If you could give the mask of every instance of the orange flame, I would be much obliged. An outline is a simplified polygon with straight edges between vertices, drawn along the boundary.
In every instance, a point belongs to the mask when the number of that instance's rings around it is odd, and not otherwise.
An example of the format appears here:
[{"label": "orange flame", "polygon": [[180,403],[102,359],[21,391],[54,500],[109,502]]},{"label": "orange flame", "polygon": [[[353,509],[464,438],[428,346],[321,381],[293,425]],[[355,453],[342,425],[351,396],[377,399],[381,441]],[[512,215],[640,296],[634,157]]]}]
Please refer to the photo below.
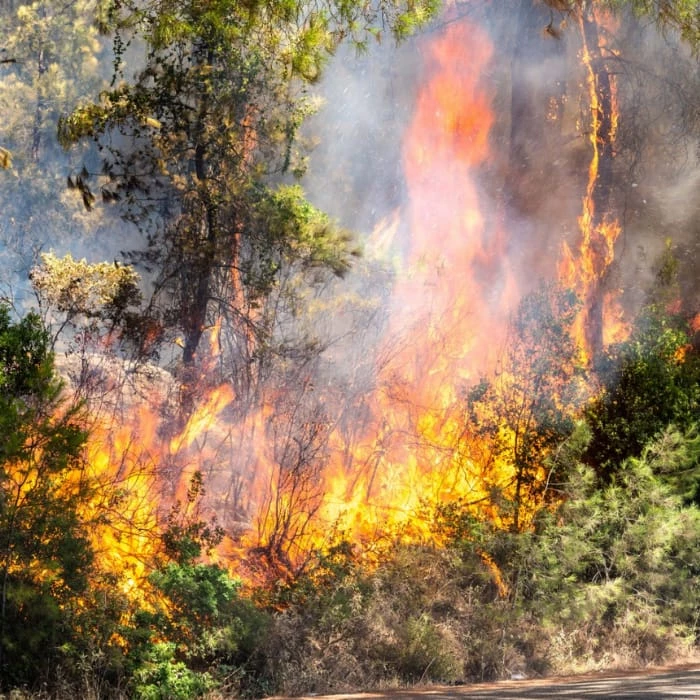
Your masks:
[{"label": "orange flame", "polygon": [[[508,311],[517,299],[511,276],[505,267],[502,234],[483,213],[474,173],[489,158],[489,133],[493,119],[489,95],[479,80],[493,50],[487,36],[475,26],[463,21],[449,25],[427,48],[427,62],[431,76],[418,95],[413,119],[406,132],[404,165],[411,204],[407,213],[412,239],[405,273],[394,289],[395,312],[384,354],[390,358],[376,376],[377,390],[368,400],[372,417],[359,439],[343,437],[338,430],[332,433],[330,459],[314,486],[319,499],[308,498],[309,519],[296,539],[301,551],[326,542],[331,530],[350,535],[354,541],[372,542],[384,534],[407,542],[430,538],[429,524],[420,517],[423,506],[462,497],[492,517],[497,516],[487,504],[490,484],[509,481],[511,474],[498,474],[498,464],[485,480],[482,468],[466,448],[463,418],[456,409],[461,388],[488,371],[503,336]],[[278,523],[291,504],[278,493],[261,516],[267,521],[257,526],[269,543],[271,521]],[[395,219],[374,237],[384,248],[398,225]]]},{"label": "orange flame", "polygon": [[[585,78],[590,107],[591,122],[588,128],[588,138],[592,150],[582,214],[578,219],[580,238],[576,253],[564,242],[558,276],[562,284],[575,290],[584,301],[584,307],[576,323],[576,338],[588,358],[595,349],[587,332],[598,320],[591,318],[592,305],[601,293],[599,288],[601,281],[614,259],[615,243],[622,229],[616,220],[608,220],[606,213],[596,211],[596,191],[599,181],[603,145],[611,146],[616,136],[618,119],[615,81],[613,75],[608,75],[610,82],[609,111],[601,98],[601,88],[594,65],[594,55],[599,56],[606,40],[599,35],[599,46],[589,47],[585,26],[584,10],[580,10],[578,19],[582,45],[581,58],[585,71]],[[602,314],[602,327],[601,332],[604,344],[613,338],[620,338],[624,332],[624,326],[620,319],[621,310],[609,296],[603,303],[610,311],[615,304],[615,311]],[[612,22],[612,16],[606,13],[599,13],[588,21],[604,24]],[[603,125],[603,117],[609,120],[609,124]],[[608,328],[609,322],[614,327]]]},{"label": "orange flame", "polygon": [[[220,556],[239,559],[254,549],[290,573],[308,551],[328,544],[334,533],[360,543],[374,543],[383,536],[402,541],[423,541],[432,537],[423,506],[453,501],[469,504],[474,513],[503,526],[491,495],[495,489],[507,493],[513,481],[513,467],[494,458],[484,438],[466,433],[460,392],[493,370],[505,338],[509,314],[519,299],[501,228],[484,203],[477,176],[490,157],[489,135],[494,118],[490,94],[480,78],[492,59],[492,46],[484,31],[464,20],[448,24],[423,48],[428,77],[417,95],[413,117],[406,131],[403,164],[410,204],[373,234],[372,247],[377,256],[389,250],[400,225],[410,231],[411,241],[393,296],[392,318],[372,390],[364,399],[365,421],[345,433],[318,407],[304,403],[313,392],[301,393],[297,404],[288,408],[281,389],[239,420],[231,419],[236,398],[228,385],[210,392],[176,436],[159,436],[158,409],[139,412],[132,424],[96,433],[91,460],[95,473],[121,483],[134,532],[102,531],[96,534],[112,567],[126,572],[127,584],[144,576],[143,557],[157,554],[157,544],[140,536],[157,531],[159,511],[166,503],[153,498],[155,490],[167,490],[175,500],[185,501],[194,472],[205,474],[210,510],[220,515],[233,535],[246,530],[238,542],[226,541]],[[601,47],[588,47],[582,23],[583,59],[592,118],[589,139],[592,151],[576,249],[564,245],[559,269],[560,281],[576,290],[587,302],[576,333],[584,340],[593,301],[600,295],[601,279],[612,263],[620,226],[595,210],[601,155],[600,99],[591,55]],[[602,302],[603,342],[612,342],[626,332],[615,297],[609,293]],[[484,559],[502,596],[507,592],[496,565],[484,554]],[[212,329],[212,356],[217,353],[219,327]],[[503,445],[513,438],[504,427],[500,438]],[[612,117],[608,138],[615,138],[616,118]],[[498,379],[506,385],[514,380],[502,371]],[[234,272],[231,282],[235,292],[242,284]]]},{"label": "orange flame", "polygon": [[158,444],[156,433],[158,423],[145,406],[137,410],[134,423],[125,422],[118,426],[103,418],[91,429],[87,452],[89,475],[99,486],[96,499],[87,505],[85,517],[98,523],[92,533],[93,546],[104,570],[117,577],[125,594],[136,595],[146,587],[146,581],[154,557],[160,549],[157,510],[159,486],[155,479],[154,467],[157,456],[149,453],[151,446]]}]

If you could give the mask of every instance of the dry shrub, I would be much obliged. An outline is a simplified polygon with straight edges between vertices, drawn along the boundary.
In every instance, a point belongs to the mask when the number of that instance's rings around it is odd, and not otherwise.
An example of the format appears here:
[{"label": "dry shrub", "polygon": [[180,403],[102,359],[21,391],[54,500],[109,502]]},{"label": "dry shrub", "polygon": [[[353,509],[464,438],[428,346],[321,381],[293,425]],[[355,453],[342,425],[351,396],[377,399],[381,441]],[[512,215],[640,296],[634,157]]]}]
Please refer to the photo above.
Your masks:
[{"label": "dry shrub", "polygon": [[[673,658],[685,658],[692,649],[696,637],[685,627],[669,624],[656,600],[631,592],[628,582],[621,580],[582,582],[567,588],[557,578],[531,575],[525,580],[522,565],[501,570],[509,585],[508,595],[501,597],[485,562],[463,550],[399,545],[383,558],[381,566],[370,573],[355,565],[308,588],[276,619],[265,652],[275,690],[287,694],[345,692],[359,689],[483,681],[523,674],[529,677],[658,664]],[[521,543],[529,548],[532,543],[529,538]]]},{"label": "dry shrub", "polygon": [[287,694],[340,692],[370,687],[404,686],[414,684],[449,683],[504,677],[528,665],[520,635],[512,635],[508,628],[513,612],[504,600],[499,600],[489,577],[482,571],[475,571],[451,551],[412,546],[396,548],[375,572],[368,573],[355,569],[321,591],[317,588],[299,604],[291,606],[276,618],[265,651],[276,691]]},{"label": "dry shrub", "polygon": [[552,627],[547,655],[550,660],[553,673],[570,674],[604,670],[638,668],[693,657],[695,638],[685,627],[669,625],[660,616],[658,607],[641,595],[628,595],[619,581],[613,580],[602,584],[589,584],[586,591],[585,602],[581,602],[579,613],[582,617],[576,624],[571,621]]},{"label": "dry shrub", "polygon": [[357,579],[348,580],[344,578],[335,582],[335,587],[312,591],[310,596],[290,607],[276,617],[268,635],[264,651],[268,666],[267,671],[276,690],[287,695],[295,695],[312,692],[323,693],[348,690],[364,686],[373,679],[367,677],[367,668],[363,663],[365,655],[362,648],[368,634],[364,626],[363,593]]}]

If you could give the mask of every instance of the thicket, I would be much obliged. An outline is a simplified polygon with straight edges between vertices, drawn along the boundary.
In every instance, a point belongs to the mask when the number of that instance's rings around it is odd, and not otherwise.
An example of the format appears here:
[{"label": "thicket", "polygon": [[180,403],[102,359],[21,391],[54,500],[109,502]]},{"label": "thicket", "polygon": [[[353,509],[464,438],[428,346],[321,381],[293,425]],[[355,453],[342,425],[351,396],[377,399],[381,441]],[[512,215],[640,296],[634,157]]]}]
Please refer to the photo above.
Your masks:
[{"label": "thicket", "polygon": [[[151,562],[150,593],[141,599],[123,597],[95,559],[82,502],[90,497],[91,482],[82,466],[81,403],[65,404],[53,364],[49,335],[34,314],[14,322],[6,307],[0,315],[0,373],[3,434],[16,437],[3,441],[0,454],[2,602],[0,608],[0,679],[4,690],[23,688],[27,696],[168,699],[335,691],[360,687],[459,682],[656,663],[694,653],[700,633],[700,513],[697,498],[700,475],[700,435],[697,422],[700,379],[697,349],[678,321],[654,311],[642,316],[631,338],[608,352],[619,361],[615,375],[601,374],[601,391],[547,457],[549,495],[526,528],[500,527],[475,517],[466,503],[425,504],[435,538],[443,546],[388,544],[371,562],[349,543],[341,542],[312,556],[303,572],[291,581],[246,592],[225,568],[201,558],[222,535],[217,528],[173,514],[165,526],[159,558]],[[611,441],[620,450],[621,403],[630,411],[627,455],[594,465],[590,456]],[[657,409],[655,426],[632,420],[649,395],[668,397]]]},{"label": "thicket", "polygon": [[[338,549],[284,593],[285,610],[275,615],[267,641],[268,672],[276,688],[288,693],[335,691],[358,687],[438,682],[450,683],[644,665],[693,656],[700,638],[700,513],[697,502],[700,462],[698,350],[684,324],[653,307],[642,314],[629,340],[609,349],[599,374],[600,391],[546,459],[549,493],[527,528],[498,527],[473,515],[467,503],[438,504],[431,512],[433,532],[446,547],[398,546],[386,551],[374,571],[354,560],[350,549]],[[522,505],[494,493],[502,512],[517,511]],[[593,456],[605,450],[620,450],[620,457],[596,462]],[[620,439],[624,424],[626,443]]]}]

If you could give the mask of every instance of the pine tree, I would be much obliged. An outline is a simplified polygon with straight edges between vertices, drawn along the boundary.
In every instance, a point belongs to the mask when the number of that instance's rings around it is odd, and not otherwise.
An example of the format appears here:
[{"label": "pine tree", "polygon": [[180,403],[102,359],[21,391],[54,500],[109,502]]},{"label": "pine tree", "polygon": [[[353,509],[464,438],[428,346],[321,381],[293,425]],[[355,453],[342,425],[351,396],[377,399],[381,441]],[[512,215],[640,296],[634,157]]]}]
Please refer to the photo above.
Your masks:
[{"label": "pine tree", "polygon": [[103,150],[105,176],[97,183],[104,198],[120,202],[121,211],[142,226],[147,243],[133,258],[153,271],[156,281],[152,309],[160,324],[163,337],[177,340],[183,348],[182,361],[187,371],[194,367],[205,330],[219,324],[225,358],[239,396],[247,393],[284,312],[294,313],[299,276],[312,284],[324,271],[343,275],[356,251],[349,235],[308,202],[299,186],[279,185],[281,177],[302,175],[304,164],[296,139],[300,126],[314,107],[306,88],[319,77],[326,61],[338,43],[348,38],[360,44],[379,31],[379,18],[386,18],[397,37],[430,17],[436,6],[432,3],[384,3],[372,8],[361,4],[328,2],[311,7],[301,4],[255,4],[226,0],[206,4],[168,0],[149,5],[147,9],[125,3],[115,4],[111,16],[118,56],[133,35],[145,43],[144,69],[131,76],[121,70],[115,77],[115,86],[100,102],[76,111],[61,123],[61,135],[66,146],[88,136],[95,137]]}]

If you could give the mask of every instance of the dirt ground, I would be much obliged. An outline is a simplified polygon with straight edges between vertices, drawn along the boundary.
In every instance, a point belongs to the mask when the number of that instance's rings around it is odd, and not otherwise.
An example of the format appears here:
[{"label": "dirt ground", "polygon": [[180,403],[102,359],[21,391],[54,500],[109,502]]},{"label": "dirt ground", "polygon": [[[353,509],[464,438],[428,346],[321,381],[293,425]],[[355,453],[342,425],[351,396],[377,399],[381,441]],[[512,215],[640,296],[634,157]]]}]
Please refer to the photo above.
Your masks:
[{"label": "dirt ground", "polygon": [[[570,700],[585,700],[589,698],[614,698],[618,700],[663,700],[670,698],[700,699],[700,661],[677,666],[622,672],[615,672],[543,679],[525,679],[459,686],[433,686],[421,688],[400,689],[344,694],[303,696],[304,700],[474,700],[480,699],[525,700],[544,700],[548,698],[566,698]],[[268,700],[289,700],[279,696]]]}]

